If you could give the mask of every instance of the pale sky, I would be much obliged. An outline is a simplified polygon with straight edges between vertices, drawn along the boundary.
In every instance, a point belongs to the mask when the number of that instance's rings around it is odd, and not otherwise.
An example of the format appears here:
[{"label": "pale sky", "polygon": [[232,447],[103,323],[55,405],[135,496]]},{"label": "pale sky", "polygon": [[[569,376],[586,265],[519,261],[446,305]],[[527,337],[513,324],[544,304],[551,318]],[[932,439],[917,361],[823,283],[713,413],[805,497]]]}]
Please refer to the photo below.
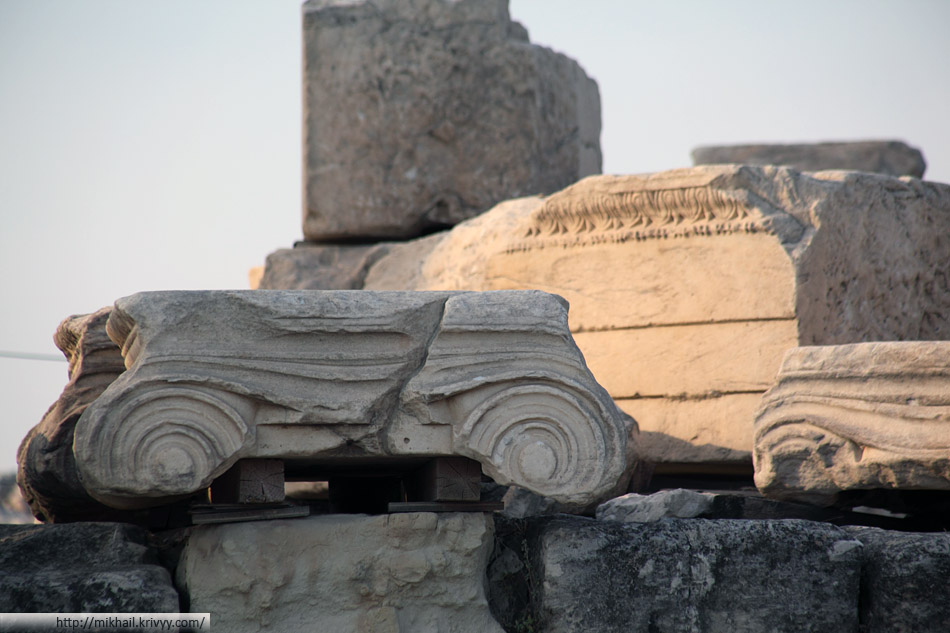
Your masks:
[{"label": "pale sky", "polygon": [[[300,0],[0,0],[0,269],[3,273],[0,350],[61,356],[50,340],[57,325],[67,315],[89,312],[142,289],[247,288],[247,270],[301,237]],[[929,166],[924,179],[950,183],[950,2],[939,0],[653,0],[511,0],[511,15],[527,27],[532,40],[572,56],[600,84],[603,118],[602,145],[605,173],[642,173],[690,165],[690,149],[701,144],[899,139],[923,150]],[[52,404],[67,381],[65,362],[0,358],[0,392],[7,412],[0,430],[0,473],[13,470],[18,442]]]}]

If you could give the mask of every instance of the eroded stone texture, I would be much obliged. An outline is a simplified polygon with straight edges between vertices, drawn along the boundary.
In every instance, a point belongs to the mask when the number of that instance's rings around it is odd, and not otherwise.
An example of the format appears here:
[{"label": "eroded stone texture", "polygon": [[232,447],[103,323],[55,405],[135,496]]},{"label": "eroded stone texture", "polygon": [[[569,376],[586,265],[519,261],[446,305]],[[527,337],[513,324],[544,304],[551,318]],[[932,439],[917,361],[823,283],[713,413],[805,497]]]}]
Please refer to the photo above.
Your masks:
[{"label": "eroded stone texture", "polygon": [[362,288],[367,271],[374,263],[388,251],[387,245],[356,245],[352,246],[324,245],[304,243],[296,245],[293,249],[280,249],[267,256],[264,271],[256,287],[258,289],[285,289],[292,290],[315,289],[335,289],[342,290]]},{"label": "eroded stone texture", "polygon": [[675,468],[684,463],[711,469],[751,469],[754,414],[762,393],[771,385],[785,350],[800,345],[837,344],[876,340],[935,340],[950,337],[950,185],[857,172],[802,173],[781,167],[714,165],[636,176],[593,176],[549,197],[508,201],[440,236],[431,251],[410,262],[411,242],[398,262],[384,256],[367,272],[365,289],[457,289],[484,290],[536,288],[559,294],[571,303],[571,329],[595,376],[624,410],[640,422],[644,458]]},{"label": "eroded stone texture", "polygon": [[483,471],[500,484],[515,484],[570,505],[585,506],[621,488],[633,458],[635,423],[621,412],[592,377],[567,328],[567,307],[559,297],[536,291],[469,293],[271,291],[144,292],[118,301],[106,325],[110,336],[121,348],[128,368],[85,412],[76,427],[74,450],[83,485],[94,497],[114,507],[130,509],[160,505],[202,490],[240,458],[274,458],[330,469],[358,461],[366,467],[398,457],[460,455],[481,462]]},{"label": "eroded stone texture", "polygon": [[663,490],[650,495],[631,493],[609,500],[596,508],[596,518],[600,520],[645,523],[657,521],[663,518],[693,518],[712,512],[715,495],[698,491],[685,489]]},{"label": "eroded stone texture", "polygon": [[479,513],[451,514],[410,513],[377,516],[343,515],[201,527],[193,532],[185,547],[177,573],[179,585],[187,592],[191,612],[213,612],[215,626],[228,631],[361,631],[403,633],[502,633],[489,611],[484,588],[486,563],[491,550],[493,529],[490,516]]},{"label": "eroded stone texture", "polygon": [[774,386],[765,395],[755,421],[756,486],[767,496],[825,504],[833,503],[841,491],[871,489],[950,490],[950,342],[890,342],[795,348],[787,352]]},{"label": "eroded stone texture", "polygon": [[597,631],[601,633],[660,632],[733,633],[771,631],[835,632],[857,630],[862,545],[857,539],[836,527],[801,520],[755,521],[676,519],[640,524],[561,517],[531,519],[523,547],[528,553],[529,578],[533,578],[534,630],[556,633]]},{"label": "eroded stone texture", "polygon": [[838,508],[824,508],[811,505],[770,499],[748,490],[711,492],[687,489],[669,489],[647,494],[630,493],[607,501],[596,508],[596,518],[600,520],[639,523],[655,522],[668,518],[732,519],[755,520],[798,519],[830,523],[836,525],[864,525],[897,529],[911,529],[915,524],[902,519],[863,512],[852,512]]},{"label": "eroded stone texture", "polygon": [[142,529],[131,525],[112,523],[77,523],[66,525],[0,525],[0,611],[26,613],[137,613],[180,612],[179,598],[168,571],[157,563],[156,555],[146,544],[147,533]]},{"label": "eroded stone texture", "polygon": [[921,179],[925,171],[926,165],[922,152],[900,141],[861,141],[857,142],[837,142],[798,144],[764,144],[697,147],[692,153],[694,165],[734,163],[762,165],[784,165],[803,171],[838,170],[843,169],[879,173],[892,176],[910,176]]},{"label": "eroded stone texture", "polygon": [[104,308],[92,314],[69,317],[60,324],[53,340],[69,361],[69,381],[58,399],[21,443],[18,453],[18,482],[23,495],[36,517],[49,522],[122,519],[124,515],[92,499],[80,482],[72,450],[75,426],[81,414],[125,369],[121,351],[107,336],[106,323],[112,308]]},{"label": "eroded stone texture", "polygon": [[889,531],[872,528],[845,528],[853,537],[862,542],[864,565],[861,608],[861,630],[870,633],[894,632],[937,633],[945,631],[950,618],[950,583],[946,582],[950,574],[950,533],[909,533]]},{"label": "eroded stone texture", "polygon": [[507,0],[357,0],[310,0],[303,5],[305,202],[303,232],[307,240],[386,239],[413,237],[458,223],[507,198],[554,191],[600,169],[600,106],[597,86],[571,58],[529,43],[525,28],[509,19]]}]

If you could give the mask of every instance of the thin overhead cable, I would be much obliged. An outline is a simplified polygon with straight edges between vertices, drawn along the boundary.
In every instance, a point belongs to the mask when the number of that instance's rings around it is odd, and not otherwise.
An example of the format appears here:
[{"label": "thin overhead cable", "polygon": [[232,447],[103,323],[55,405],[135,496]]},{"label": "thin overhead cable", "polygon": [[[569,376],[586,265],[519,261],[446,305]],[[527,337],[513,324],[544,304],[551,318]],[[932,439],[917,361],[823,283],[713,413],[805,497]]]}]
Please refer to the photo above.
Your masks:
[{"label": "thin overhead cable", "polygon": [[62,355],[38,353],[22,352],[0,350],[0,358],[7,358],[29,360],[52,361],[67,362],[67,359]]}]

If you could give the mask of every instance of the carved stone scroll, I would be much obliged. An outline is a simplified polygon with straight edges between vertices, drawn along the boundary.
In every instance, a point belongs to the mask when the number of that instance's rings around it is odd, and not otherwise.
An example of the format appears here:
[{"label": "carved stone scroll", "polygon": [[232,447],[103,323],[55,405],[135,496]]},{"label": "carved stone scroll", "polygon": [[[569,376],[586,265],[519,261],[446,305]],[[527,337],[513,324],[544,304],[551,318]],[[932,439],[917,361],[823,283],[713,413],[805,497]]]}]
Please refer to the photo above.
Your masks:
[{"label": "carved stone scroll", "polygon": [[605,495],[622,481],[632,454],[635,427],[591,376],[568,331],[566,303],[538,290],[487,293],[322,291],[200,291],[143,293],[118,300],[107,330],[121,348],[128,368],[84,414],[77,425],[74,451],[84,487],[96,498],[116,508],[156,506],[206,488],[241,458],[278,458],[302,466],[331,469],[347,464],[392,463],[392,459],[461,455],[481,462],[484,471],[503,483],[512,483],[571,504],[585,505]]},{"label": "carved stone scroll", "polygon": [[830,505],[842,491],[877,489],[923,490],[950,490],[950,342],[888,342],[835,346],[794,348],[787,353],[775,385],[765,395],[755,423],[755,450],[756,484],[766,496]]},{"label": "carved stone scroll", "polygon": [[112,308],[104,308],[92,314],[70,316],[59,325],[53,340],[69,361],[69,381],[58,399],[48,410],[39,424],[32,428],[19,447],[17,480],[24,497],[36,517],[47,522],[65,522],[81,520],[127,520],[125,515],[92,499],[81,484],[72,451],[73,437],[76,424],[82,413],[125,369],[119,348],[107,337],[106,324]]}]

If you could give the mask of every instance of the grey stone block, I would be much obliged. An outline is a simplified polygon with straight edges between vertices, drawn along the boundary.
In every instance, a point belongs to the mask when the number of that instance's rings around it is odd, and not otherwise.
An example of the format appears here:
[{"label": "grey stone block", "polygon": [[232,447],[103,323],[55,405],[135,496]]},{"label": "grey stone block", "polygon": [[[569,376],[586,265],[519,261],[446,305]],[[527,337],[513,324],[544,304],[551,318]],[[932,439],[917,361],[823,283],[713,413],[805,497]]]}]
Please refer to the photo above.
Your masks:
[{"label": "grey stone block", "polygon": [[862,544],[850,534],[834,526],[804,521],[750,521],[687,519],[669,519],[647,524],[631,524],[561,517],[533,520],[527,538],[530,559],[528,576],[534,579],[534,624],[546,633],[589,632],[751,632],[839,632],[857,630]]},{"label": "grey stone block", "polygon": [[841,169],[880,173],[892,176],[910,176],[921,178],[925,172],[926,164],[922,152],[900,141],[858,141],[797,144],[762,144],[723,146],[709,146],[695,148],[692,153],[694,165],[730,163],[786,165],[802,171],[815,171]]},{"label": "grey stone block", "polygon": [[947,631],[950,624],[950,533],[910,533],[890,531],[873,528],[845,528],[847,532],[863,543],[864,566],[862,588],[861,614],[862,633],[935,633]]},{"label": "grey stone block", "polygon": [[508,198],[556,191],[587,175],[600,172],[600,101],[597,86],[573,60],[546,48],[530,44],[526,30],[508,17],[508,0],[310,0],[303,5],[304,75],[304,237],[310,241],[411,238],[458,223]]},{"label": "grey stone block", "polygon": [[267,256],[264,272],[258,289],[319,290],[338,290],[361,289],[368,270],[390,249],[385,244],[363,245],[337,245],[302,243],[291,249],[280,249]]},{"label": "grey stone block", "polygon": [[179,598],[168,571],[159,565],[153,551],[146,544],[147,532],[132,525],[112,523],[76,523],[55,525],[0,525],[0,612],[46,612],[75,613],[79,612],[128,613],[180,612]]}]

